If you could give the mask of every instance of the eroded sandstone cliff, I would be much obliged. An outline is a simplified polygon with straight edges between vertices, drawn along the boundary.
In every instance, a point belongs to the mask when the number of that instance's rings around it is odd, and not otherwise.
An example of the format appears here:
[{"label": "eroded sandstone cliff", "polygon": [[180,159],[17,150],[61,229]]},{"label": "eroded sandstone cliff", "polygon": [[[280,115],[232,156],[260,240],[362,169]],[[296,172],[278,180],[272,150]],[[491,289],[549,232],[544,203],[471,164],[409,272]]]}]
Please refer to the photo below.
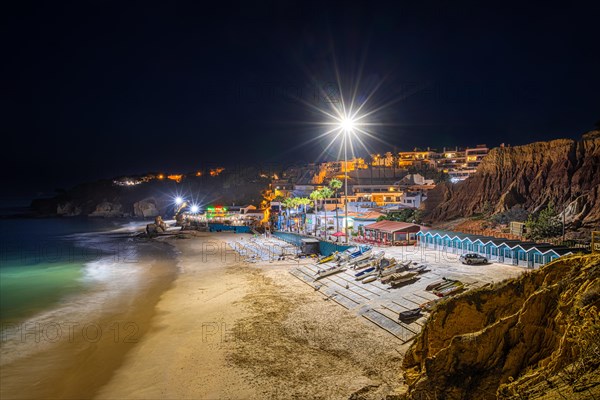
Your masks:
[{"label": "eroded sandstone cliff", "polygon": [[503,282],[464,294],[440,304],[431,316],[406,355],[403,366],[406,381],[409,386],[408,398],[421,399],[565,398],[572,399],[600,398],[600,318],[598,314],[600,307],[600,255],[577,255],[555,261],[539,270],[526,273],[519,278]]},{"label": "eroded sandstone cliff", "polygon": [[424,221],[432,223],[463,217],[468,217],[490,208],[496,213],[505,211],[518,205],[531,212],[535,212],[552,201],[559,212],[566,210],[566,221],[569,229],[594,228],[600,224],[600,131],[591,131],[579,141],[561,139],[545,142],[539,142],[521,146],[494,148],[483,160],[474,176],[456,184],[441,184],[431,192],[425,204]]}]

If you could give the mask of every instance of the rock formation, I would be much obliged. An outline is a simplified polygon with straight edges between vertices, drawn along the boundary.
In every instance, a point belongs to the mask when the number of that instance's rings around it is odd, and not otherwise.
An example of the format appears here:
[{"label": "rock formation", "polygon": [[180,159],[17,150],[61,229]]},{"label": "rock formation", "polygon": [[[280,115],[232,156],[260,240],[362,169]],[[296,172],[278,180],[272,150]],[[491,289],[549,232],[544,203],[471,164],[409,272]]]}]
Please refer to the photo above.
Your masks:
[{"label": "rock formation", "polygon": [[147,223],[146,229],[146,233],[148,237],[154,237],[158,235],[167,231],[167,225],[162,219],[162,217],[158,216],[155,219],[154,223],[148,224]]},{"label": "rock formation", "polygon": [[490,208],[497,214],[518,205],[531,212],[535,212],[552,201],[560,213],[564,210],[568,228],[575,229],[583,228],[588,229],[596,227],[600,224],[600,131],[593,131],[584,135],[580,141],[561,139],[545,142],[539,142],[521,146],[495,148],[484,158],[475,175],[465,181],[454,184],[442,184],[431,191],[425,204],[424,215],[424,222],[435,223],[460,217],[469,217]]},{"label": "rock formation", "polygon": [[91,217],[104,217],[108,218],[115,217],[123,217],[124,215],[123,208],[121,204],[107,201],[103,201],[97,205],[95,210],[88,215]]},{"label": "rock formation", "polygon": [[70,201],[66,201],[68,202],[60,203],[57,205],[56,214],[59,216],[67,216],[69,217],[74,216],[78,216],[82,214],[82,208]]},{"label": "rock formation", "polygon": [[432,314],[406,355],[403,364],[405,378],[409,387],[408,398],[457,399],[534,398],[558,390],[555,398],[583,399],[588,398],[600,398],[600,321],[600,255],[577,255],[557,260],[538,270],[526,273],[518,278],[463,294],[440,304]]},{"label": "rock formation", "polygon": [[160,213],[157,206],[157,201],[153,198],[149,198],[136,202],[133,205],[134,215],[137,217],[143,217],[145,218],[158,216]]}]

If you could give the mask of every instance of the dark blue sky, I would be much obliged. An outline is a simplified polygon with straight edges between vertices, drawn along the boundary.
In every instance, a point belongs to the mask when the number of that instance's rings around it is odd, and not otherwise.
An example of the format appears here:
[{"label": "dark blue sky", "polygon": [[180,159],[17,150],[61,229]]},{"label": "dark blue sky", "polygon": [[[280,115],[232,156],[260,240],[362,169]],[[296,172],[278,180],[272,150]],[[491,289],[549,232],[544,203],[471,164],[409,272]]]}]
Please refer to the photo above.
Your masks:
[{"label": "dark blue sky", "polygon": [[[343,88],[358,87],[357,95],[364,98],[380,83],[370,108],[392,103],[371,118],[386,125],[373,130],[393,148],[510,143],[519,144],[561,137],[577,138],[600,120],[600,55],[598,51],[598,6],[577,1],[552,7],[545,3],[421,2],[310,3],[302,1],[236,5],[208,6],[195,2],[138,2],[82,1],[32,3],[18,2],[2,13],[3,62],[2,73],[3,177],[7,193],[36,193],[85,180],[152,170],[187,171],[216,163],[268,163],[315,160],[325,145],[323,140],[295,148],[325,129],[308,123],[323,121],[308,105],[326,107],[316,88],[329,87],[336,81],[334,60],[338,66]],[[369,139],[372,150],[385,151],[387,146]]]}]

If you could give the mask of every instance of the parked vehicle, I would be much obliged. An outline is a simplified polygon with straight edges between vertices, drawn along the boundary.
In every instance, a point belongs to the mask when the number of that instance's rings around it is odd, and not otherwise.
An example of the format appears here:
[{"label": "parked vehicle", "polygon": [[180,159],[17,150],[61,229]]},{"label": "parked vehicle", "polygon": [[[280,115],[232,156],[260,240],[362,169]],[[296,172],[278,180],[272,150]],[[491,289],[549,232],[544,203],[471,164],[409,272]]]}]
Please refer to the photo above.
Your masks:
[{"label": "parked vehicle", "polygon": [[478,254],[474,253],[468,253],[460,256],[459,259],[463,264],[469,264],[467,265],[476,264],[487,264],[488,262],[487,258]]}]

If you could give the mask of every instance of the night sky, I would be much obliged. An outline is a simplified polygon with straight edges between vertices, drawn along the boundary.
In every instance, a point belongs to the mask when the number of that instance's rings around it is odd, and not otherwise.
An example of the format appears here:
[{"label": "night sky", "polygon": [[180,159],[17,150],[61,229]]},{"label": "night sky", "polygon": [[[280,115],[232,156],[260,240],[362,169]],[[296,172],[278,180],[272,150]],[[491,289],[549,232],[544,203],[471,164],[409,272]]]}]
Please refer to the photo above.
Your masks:
[{"label": "night sky", "polygon": [[[151,171],[184,172],[215,164],[246,164],[315,161],[327,142],[322,140],[299,146],[326,129],[314,124],[325,120],[312,107],[326,108],[328,99],[320,95],[319,88],[336,96],[336,64],[343,90],[357,88],[357,99],[364,99],[377,87],[366,108],[383,108],[369,119],[383,125],[372,129],[387,145],[371,139],[367,143],[372,151],[479,144],[518,144],[561,137],[578,138],[600,119],[600,59],[597,8],[579,1],[555,6],[525,2],[496,5],[451,2],[335,3],[282,2],[206,5],[200,3],[84,1],[80,2],[16,2],[2,13],[2,175],[4,200],[19,196],[32,196],[86,180]],[[336,158],[335,150],[323,158]]]}]

